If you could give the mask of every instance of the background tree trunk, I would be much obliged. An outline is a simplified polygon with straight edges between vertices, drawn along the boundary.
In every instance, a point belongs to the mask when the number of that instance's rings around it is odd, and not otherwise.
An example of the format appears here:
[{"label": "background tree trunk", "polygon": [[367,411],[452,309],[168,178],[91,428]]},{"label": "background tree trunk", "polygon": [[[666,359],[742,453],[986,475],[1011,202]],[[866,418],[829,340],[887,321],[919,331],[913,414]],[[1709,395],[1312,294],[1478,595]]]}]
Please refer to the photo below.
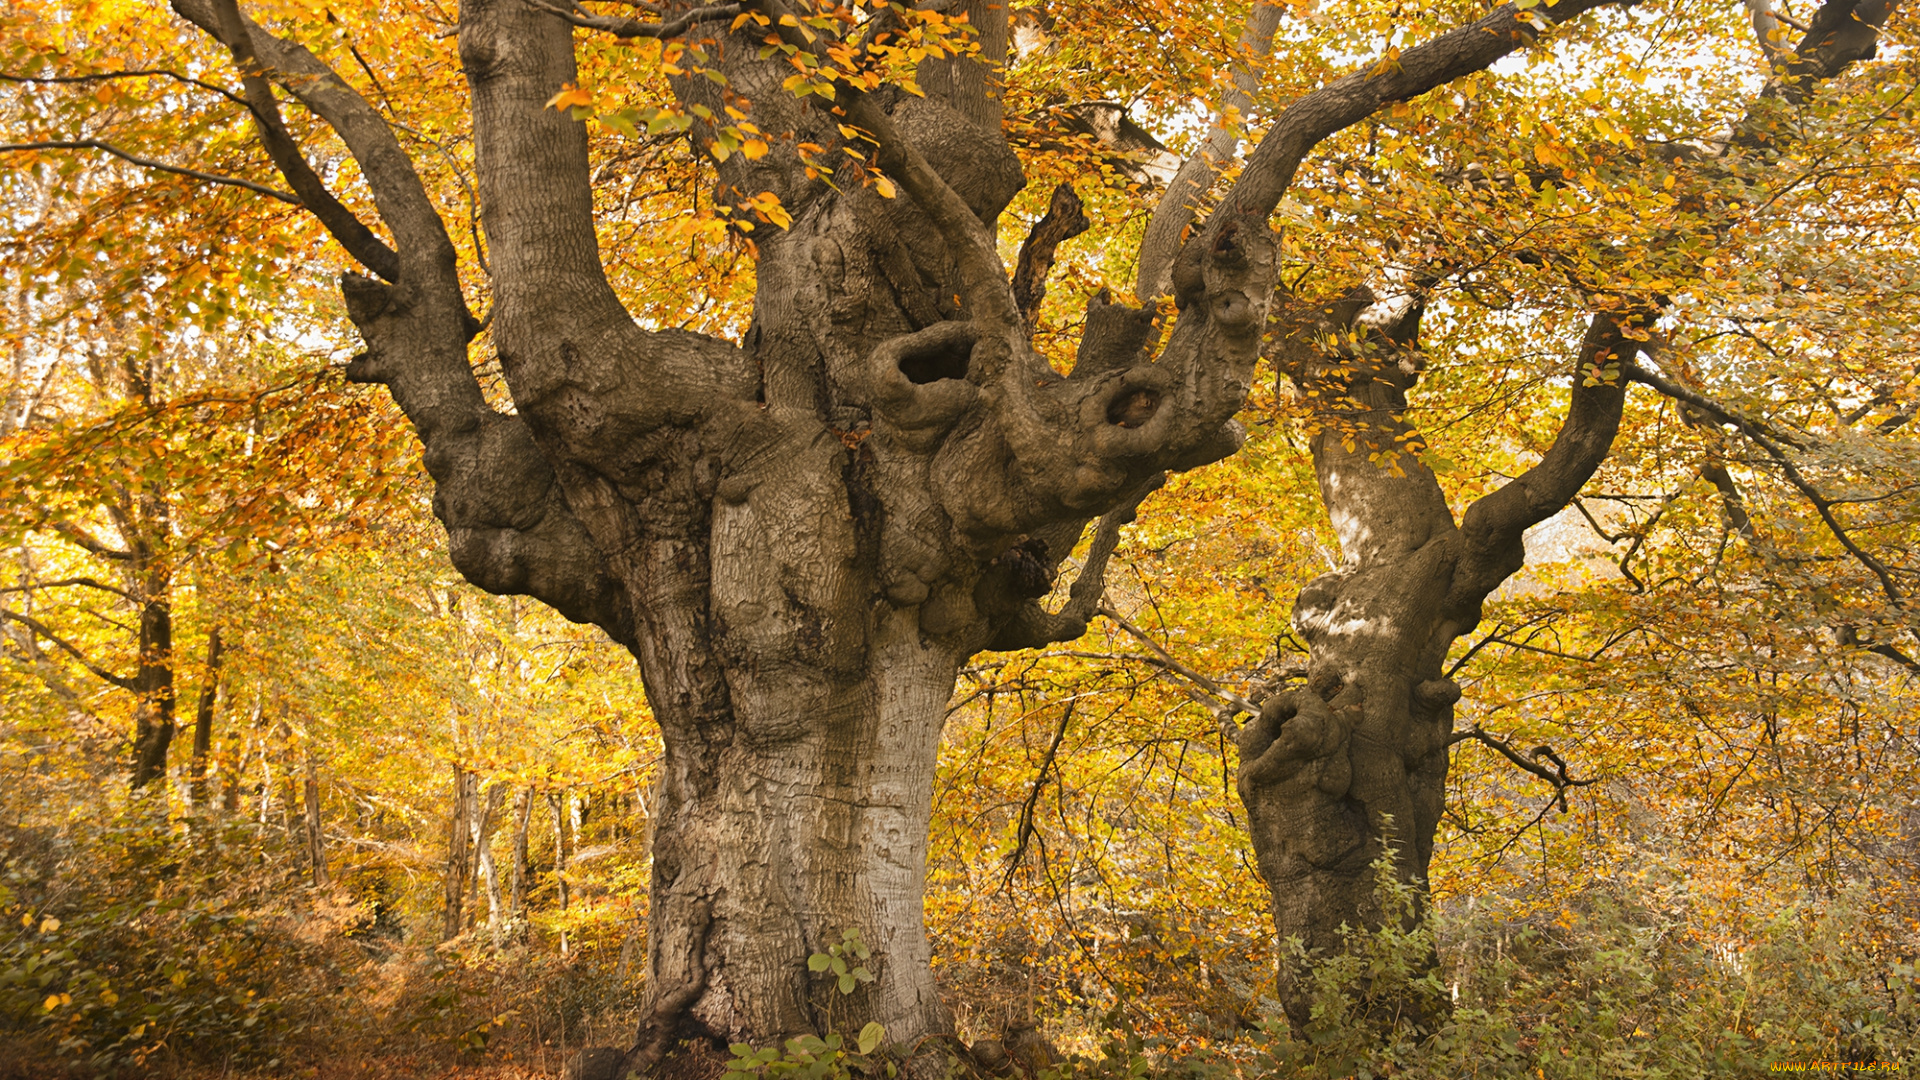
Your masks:
[{"label": "background tree trunk", "polygon": [[[1596,314],[1573,364],[1571,405],[1561,433],[1537,466],[1471,506],[1457,525],[1434,474],[1417,458],[1418,435],[1405,419],[1406,394],[1421,370],[1415,346],[1420,304],[1395,317],[1361,320],[1372,294],[1359,291],[1325,306],[1292,305],[1277,322],[1278,365],[1320,407],[1319,430],[1311,442],[1316,474],[1344,554],[1343,565],[1302,588],[1292,621],[1310,648],[1306,686],[1272,696],[1239,737],[1243,763],[1237,780],[1260,870],[1270,889],[1277,931],[1322,954],[1340,949],[1340,927],[1371,928],[1383,924],[1371,864],[1390,850],[1397,877],[1424,889],[1441,812],[1458,688],[1443,668],[1452,642],[1479,622],[1483,600],[1524,564],[1523,532],[1565,507],[1604,458],[1621,421],[1626,373],[1639,346],[1627,333],[1640,319]],[[1282,969],[1283,1001],[1296,1024],[1306,1023],[1308,1005]],[[1348,343],[1327,354],[1318,342]]]},{"label": "background tree trunk", "polygon": [[473,828],[473,842],[476,858],[478,883],[486,890],[489,938],[496,949],[503,943],[504,915],[499,878],[492,850],[492,838],[499,821],[499,812],[505,793],[505,785],[497,780],[488,786],[484,802]]},{"label": "background tree trunk", "polygon": [[306,757],[303,791],[304,821],[312,887],[323,888],[331,883],[325,847],[320,785],[316,759],[310,751]]},{"label": "background tree trunk", "polygon": [[510,918],[521,919],[525,916],[529,868],[528,847],[530,824],[533,812],[534,796],[533,788],[522,788],[516,795],[515,802],[509,911]]},{"label": "background tree trunk", "polygon": [[473,795],[475,777],[456,760],[452,766],[453,780],[449,814],[448,847],[444,876],[442,940],[451,940],[465,930],[464,902],[471,870]]},{"label": "background tree trunk", "polygon": [[208,799],[206,778],[212,748],[214,723],[222,655],[222,642],[219,627],[214,627],[209,633],[204,682],[197,702],[190,769],[190,801],[195,808],[204,808]]}]

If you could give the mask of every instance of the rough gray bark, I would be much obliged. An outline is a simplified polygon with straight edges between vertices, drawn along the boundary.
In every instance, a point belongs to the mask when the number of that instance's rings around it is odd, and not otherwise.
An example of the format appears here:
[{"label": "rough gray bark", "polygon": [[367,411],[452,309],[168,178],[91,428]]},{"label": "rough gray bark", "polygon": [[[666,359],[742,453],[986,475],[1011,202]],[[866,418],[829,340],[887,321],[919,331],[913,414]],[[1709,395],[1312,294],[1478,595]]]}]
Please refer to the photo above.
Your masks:
[{"label": "rough gray bark", "polygon": [[[359,163],[392,240],[392,263],[316,196],[314,210],[384,282],[351,275],[342,283],[349,313],[368,345],[348,376],[386,385],[420,434],[455,567],[483,589],[538,597],[572,619],[595,623],[632,651],[666,744],[654,809],[647,1022],[618,1068],[648,1070],[734,1040],[763,1044],[825,1025],[827,988],[808,976],[805,958],[855,928],[874,950],[876,980],[832,1008],[840,1026],[881,1021],[893,1046],[915,1047],[953,1032],[931,972],[921,906],[936,749],[957,670],[972,654],[1077,637],[1098,605],[1098,573],[1081,580],[1061,612],[1038,604],[1088,524],[1109,514],[1104,539],[1163,475],[1231,454],[1273,287],[1272,211],[1302,157],[1327,133],[1501,57],[1529,37],[1512,7],[1401,56],[1391,73],[1354,76],[1296,104],[1261,145],[1226,204],[1182,250],[1170,276],[1181,317],[1162,345],[1152,315],[1094,298],[1074,371],[1062,378],[1035,351],[996,246],[996,219],[1024,178],[999,128],[992,67],[1006,40],[1004,5],[975,4],[986,60],[928,65],[928,97],[839,85],[831,108],[783,93],[785,58],[760,59],[768,30],[705,23],[719,67],[762,130],[818,144],[839,161],[843,122],[904,197],[883,198],[849,165],[829,184],[808,176],[785,138],[758,162],[736,154],[716,169],[721,202],[771,190],[794,217],[790,229],[743,223],[758,252],[754,321],[741,343],[637,325],[608,284],[598,257],[585,126],[543,104],[575,76],[573,28],[553,7],[514,0],[463,0],[459,22],[493,285],[490,327],[516,411],[497,413],[484,402],[466,357],[474,333],[443,226],[382,117],[312,54],[207,0],[174,0],[174,7],[329,122]],[[788,48],[821,53],[782,0],[753,2]],[[682,102],[721,111],[720,88],[692,75],[675,83]],[[264,119],[271,150],[297,192],[305,182]],[[1533,10],[1563,19],[1599,0],[1567,0]],[[688,136],[702,150],[714,133],[697,122]]]}]

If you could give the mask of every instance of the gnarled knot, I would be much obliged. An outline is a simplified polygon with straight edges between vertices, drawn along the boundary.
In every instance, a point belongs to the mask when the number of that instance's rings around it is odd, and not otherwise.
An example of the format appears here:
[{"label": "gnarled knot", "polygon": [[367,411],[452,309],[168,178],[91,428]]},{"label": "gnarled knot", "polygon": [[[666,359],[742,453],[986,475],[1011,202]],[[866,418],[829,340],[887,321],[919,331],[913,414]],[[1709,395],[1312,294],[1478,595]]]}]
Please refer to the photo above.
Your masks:
[{"label": "gnarled knot", "polygon": [[1273,696],[1263,706],[1260,717],[1243,731],[1239,741],[1243,761],[1238,780],[1243,790],[1297,779],[1334,795],[1345,791],[1352,773],[1346,754],[1349,728],[1323,700],[1308,692],[1291,692]]},{"label": "gnarled knot", "polygon": [[1412,697],[1414,705],[1421,710],[1433,710],[1452,705],[1461,699],[1462,691],[1458,684],[1448,678],[1421,681],[1413,688]]},{"label": "gnarled knot", "polygon": [[980,334],[970,322],[943,322],[881,343],[870,356],[868,368],[874,411],[891,424],[918,437],[909,441],[932,441],[979,400],[979,388],[967,380]]}]

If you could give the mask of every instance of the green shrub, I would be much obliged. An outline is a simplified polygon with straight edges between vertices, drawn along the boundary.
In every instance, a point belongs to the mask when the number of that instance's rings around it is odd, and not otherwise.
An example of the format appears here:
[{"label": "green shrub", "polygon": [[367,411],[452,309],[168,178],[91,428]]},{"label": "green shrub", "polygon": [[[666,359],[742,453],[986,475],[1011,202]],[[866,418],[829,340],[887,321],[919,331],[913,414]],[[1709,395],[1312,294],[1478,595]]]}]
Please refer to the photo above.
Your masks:
[{"label": "green shrub", "polygon": [[[1476,1077],[1542,1080],[1607,1080],[1762,1075],[1796,1063],[1858,1061],[1912,1064],[1920,1060],[1920,1010],[1913,962],[1885,955],[1856,931],[1861,918],[1857,896],[1782,911],[1744,951],[1714,950],[1675,915],[1661,915],[1628,888],[1590,889],[1580,908],[1551,923],[1500,924],[1494,920],[1415,918],[1417,893],[1394,878],[1389,860],[1376,864],[1382,908],[1413,928],[1346,933],[1344,949],[1329,957],[1307,957],[1293,947],[1312,1018],[1298,1031],[1276,1018],[1246,1045],[1190,1063],[1186,1071],[1261,1077]],[[1429,962],[1437,952],[1450,962],[1438,971]]]},{"label": "green shrub", "polygon": [[236,894],[230,882],[249,879],[251,889],[287,883],[271,871],[271,840],[248,823],[202,824],[198,835],[168,824],[130,816],[98,828],[10,829],[0,835],[0,1039],[40,1045],[45,1052],[109,1073],[165,1053],[200,1061],[269,1064],[298,1024],[290,1002],[307,999],[305,981],[327,969],[317,953],[275,920],[259,918],[260,896]]}]

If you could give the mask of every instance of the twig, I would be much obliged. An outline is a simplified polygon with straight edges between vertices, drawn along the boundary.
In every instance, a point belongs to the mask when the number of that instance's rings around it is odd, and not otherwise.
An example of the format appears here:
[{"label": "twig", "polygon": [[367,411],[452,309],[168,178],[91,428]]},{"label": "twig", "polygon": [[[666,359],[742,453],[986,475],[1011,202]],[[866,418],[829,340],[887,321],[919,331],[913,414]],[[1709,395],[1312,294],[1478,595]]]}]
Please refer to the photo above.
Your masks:
[{"label": "twig", "polygon": [[[1565,762],[1546,744],[1533,749],[1528,756],[1523,756],[1506,741],[1490,735],[1475,724],[1473,728],[1453,734],[1448,741],[1449,746],[1466,741],[1477,741],[1497,751],[1514,765],[1552,784],[1555,789],[1555,800],[1563,814],[1567,811],[1566,792],[1568,788],[1586,786],[1596,783],[1595,779],[1577,780],[1570,778]],[[1551,771],[1533,759],[1545,758],[1555,767]]]},{"label": "twig", "polygon": [[1177,660],[1143,631],[1118,613],[1111,606],[1102,604],[1097,612],[1151,649],[1159,657],[1159,665],[1188,679],[1231,708],[1223,719],[1230,719],[1235,712],[1258,716],[1259,708],[1247,699],[1223,689],[1212,679]]},{"label": "twig", "polygon": [[92,674],[113,685],[132,692],[140,692],[141,686],[136,680],[114,674],[94,664],[76,647],[34,618],[0,607],[0,619],[11,619],[51,642],[69,654]]},{"label": "twig", "polygon": [[239,187],[297,206],[303,205],[300,199],[292,194],[239,178],[224,176],[172,165],[136,155],[98,138],[79,140],[52,140],[0,145],[0,150],[13,152],[55,149],[96,149],[145,168],[186,177],[209,183]]},{"label": "twig", "polygon": [[1053,768],[1058,750],[1063,740],[1077,702],[1070,698],[1065,707],[1021,811],[1015,849],[1008,857],[1008,863],[1001,887],[1002,891],[1009,888],[1019,865],[1035,832],[1033,817],[1035,806]]}]

